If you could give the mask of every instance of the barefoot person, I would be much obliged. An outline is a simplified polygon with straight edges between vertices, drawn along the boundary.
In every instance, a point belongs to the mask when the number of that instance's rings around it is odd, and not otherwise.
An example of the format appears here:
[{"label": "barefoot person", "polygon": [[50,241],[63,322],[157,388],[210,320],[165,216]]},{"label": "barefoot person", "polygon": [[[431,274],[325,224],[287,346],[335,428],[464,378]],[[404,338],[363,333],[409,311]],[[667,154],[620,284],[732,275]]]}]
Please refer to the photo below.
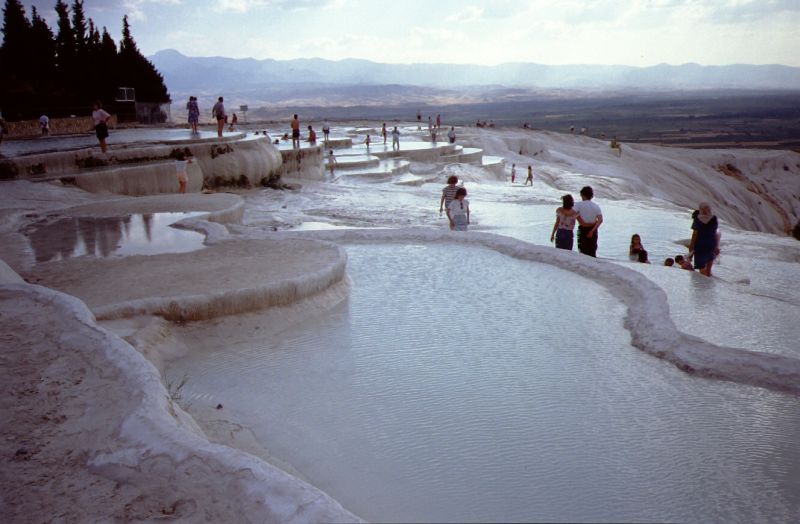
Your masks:
[{"label": "barefoot person", "polygon": [[533,184],[533,172],[532,167],[530,164],[527,169],[527,177],[524,185],[527,185],[530,181],[531,188]]},{"label": "barefoot person", "polygon": [[192,163],[191,153],[188,149],[178,152],[176,156],[176,172],[179,185],[179,193],[185,193],[188,181],[188,164]]},{"label": "barefoot person", "polygon": [[384,146],[387,142],[387,138],[388,134],[385,121],[384,123],[383,121],[382,126],[381,132],[383,139]]},{"label": "barefoot person", "polygon": [[392,133],[392,138],[393,140],[392,145],[392,149],[395,150],[399,150],[400,148],[400,134],[401,134],[397,127],[398,126],[394,126]]},{"label": "barefoot person", "polygon": [[328,144],[330,131],[330,126],[327,120],[326,119],[323,123],[323,127],[322,128],[324,139],[324,143],[327,147]]},{"label": "barefoot person", "polygon": [[95,127],[95,132],[100,144],[101,150],[103,153],[107,153],[107,145],[106,140],[109,135],[107,124],[111,117],[111,115],[102,109],[102,104],[98,99],[93,105],[92,117]]},{"label": "barefoot person", "polygon": [[712,276],[712,267],[714,262],[720,251],[719,246],[720,236],[717,217],[713,215],[710,204],[704,202],[699,204],[699,209],[692,214],[693,219],[692,228],[693,232],[689,247],[689,260],[693,258],[694,266],[700,273],[706,276]]},{"label": "barefoot person", "polygon": [[574,200],[571,194],[562,196],[562,206],[556,209],[556,220],[551,233],[550,241],[555,243],[555,247],[561,249],[572,250],[574,239],[574,229],[577,216],[577,212],[574,209]]},{"label": "barefoot person", "polygon": [[596,258],[597,245],[598,243],[598,229],[603,222],[603,216],[600,208],[596,203],[592,201],[593,195],[593,189],[589,186],[584,186],[580,192],[582,201],[575,204],[574,209],[578,212],[577,219],[579,224],[578,231],[578,250],[582,253]]},{"label": "barefoot person", "polygon": [[328,157],[328,166],[330,170],[331,177],[333,177],[335,172],[335,168],[337,167],[337,163],[336,158],[335,158],[333,149],[332,148],[329,152]]},{"label": "barefoot person", "polygon": [[292,148],[300,148],[300,122],[297,114],[294,114],[291,122],[292,136]]},{"label": "barefoot person", "polygon": [[317,137],[315,130],[314,130],[312,125],[309,125],[307,129],[308,129],[308,142],[313,145],[317,144],[316,143]]},{"label": "barefoot person", "polygon": [[218,137],[222,137],[225,123],[227,116],[225,110],[223,98],[224,97],[220,96],[216,104],[212,108],[212,116],[216,119],[217,127]]},{"label": "barefoot person", "polygon": [[188,114],[188,121],[190,125],[193,134],[198,134],[198,125],[200,113],[199,107],[195,96],[190,96],[189,100],[186,105],[186,107]]},{"label": "barefoot person", "polygon": [[451,230],[460,231],[467,231],[470,220],[470,216],[469,201],[465,199],[467,192],[466,188],[461,187],[456,190],[454,199],[447,205],[447,214],[449,221]]},{"label": "barefoot person", "polygon": [[515,163],[512,163],[511,174],[511,182],[512,184],[515,182],[516,176],[516,170]]},{"label": "barefoot person", "polygon": [[48,116],[44,114],[40,116],[39,120],[41,131],[41,136],[45,136],[49,135],[49,118]]},{"label": "barefoot person", "polygon": [[443,211],[455,197],[458,187],[457,189],[456,185],[458,181],[458,177],[452,174],[447,180],[447,185],[443,188],[442,193],[440,200],[440,205],[439,214],[441,215]]}]

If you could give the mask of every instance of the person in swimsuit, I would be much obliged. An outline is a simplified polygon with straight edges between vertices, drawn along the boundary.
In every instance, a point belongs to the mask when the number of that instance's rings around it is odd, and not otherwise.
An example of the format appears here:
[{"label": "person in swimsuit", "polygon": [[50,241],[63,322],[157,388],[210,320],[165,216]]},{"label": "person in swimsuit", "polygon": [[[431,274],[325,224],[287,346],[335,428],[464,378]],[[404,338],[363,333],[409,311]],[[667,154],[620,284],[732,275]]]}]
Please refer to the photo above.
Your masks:
[{"label": "person in swimsuit", "polygon": [[294,114],[291,122],[292,136],[292,148],[300,148],[300,122],[297,114]]},{"label": "person in swimsuit", "polygon": [[223,98],[224,97],[220,96],[216,104],[212,108],[212,116],[217,120],[217,125],[218,137],[222,137],[225,123],[227,116],[225,110]]}]

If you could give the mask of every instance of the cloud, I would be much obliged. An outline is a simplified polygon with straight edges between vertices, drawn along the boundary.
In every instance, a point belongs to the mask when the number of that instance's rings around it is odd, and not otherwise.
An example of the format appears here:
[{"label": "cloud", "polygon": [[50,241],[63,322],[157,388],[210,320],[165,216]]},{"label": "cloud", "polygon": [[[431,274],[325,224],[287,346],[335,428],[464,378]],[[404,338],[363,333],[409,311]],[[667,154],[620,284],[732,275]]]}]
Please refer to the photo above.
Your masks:
[{"label": "cloud", "polygon": [[471,22],[481,20],[484,15],[484,10],[483,6],[467,5],[460,11],[446,18],[446,22]]},{"label": "cloud", "polygon": [[145,4],[155,4],[159,6],[168,5],[179,5],[183,2],[180,0],[125,0],[122,4],[126,14],[131,21],[147,21],[147,16],[144,10]]},{"label": "cloud", "polygon": [[330,9],[343,6],[347,0],[216,0],[213,10],[219,12],[230,12],[242,14],[255,10],[265,8],[273,8],[294,11],[316,8]]}]

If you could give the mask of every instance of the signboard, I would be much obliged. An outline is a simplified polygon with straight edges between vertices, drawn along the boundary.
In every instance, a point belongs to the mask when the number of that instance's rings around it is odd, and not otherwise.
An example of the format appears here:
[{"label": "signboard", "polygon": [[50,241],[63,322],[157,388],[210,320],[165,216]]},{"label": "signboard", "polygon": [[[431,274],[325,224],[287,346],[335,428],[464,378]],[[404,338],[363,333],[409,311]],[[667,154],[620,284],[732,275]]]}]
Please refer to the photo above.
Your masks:
[{"label": "signboard", "polygon": [[117,89],[116,102],[136,102],[135,93],[135,89],[127,87],[120,87]]}]

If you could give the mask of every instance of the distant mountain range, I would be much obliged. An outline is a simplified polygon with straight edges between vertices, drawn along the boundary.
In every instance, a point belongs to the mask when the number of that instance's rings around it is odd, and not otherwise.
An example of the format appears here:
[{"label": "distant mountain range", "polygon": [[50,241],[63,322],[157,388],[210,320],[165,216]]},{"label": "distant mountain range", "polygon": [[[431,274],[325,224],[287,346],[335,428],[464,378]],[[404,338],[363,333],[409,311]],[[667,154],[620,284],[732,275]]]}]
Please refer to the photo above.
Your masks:
[{"label": "distant mountain range", "polygon": [[338,60],[308,59],[284,60],[211,57],[189,57],[169,48],[148,57],[163,76],[174,101],[181,101],[190,94],[209,96],[226,95],[230,101],[260,105],[304,106],[413,104],[423,101],[438,103],[477,103],[500,97],[507,100],[538,95],[555,96],[574,96],[575,92],[592,92],[630,90],[645,91],[684,91],[729,89],[742,90],[800,90],[800,68],[778,65],[751,65],[703,66],[696,64],[671,65],[663,64],[650,67],[638,67],[615,65],[546,65],[530,63],[511,63],[489,66],[462,64],[386,64],[357,59]]},{"label": "distant mountain range", "polygon": [[451,89],[456,87],[501,86],[515,88],[551,90],[556,89],[578,90],[631,89],[646,90],[767,89],[800,90],[800,68],[780,65],[749,65],[703,66],[691,63],[676,66],[664,64],[648,67],[638,67],[618,65],[546,65],[531,63],[509,63],[492,66],[426,63],[422,64],[387,64],[358,59],[334,61],[321,59],[265,60],[213,57],[188,57],[175,50],[162,50],[149,58],[164,77],[168,88],[175,93],[202,92],[229,93],[269,88],[271,92],[281,92],[282,97],[288,96],[292,86],[308,85],[325,86],[372,86],[391,85]]}]

